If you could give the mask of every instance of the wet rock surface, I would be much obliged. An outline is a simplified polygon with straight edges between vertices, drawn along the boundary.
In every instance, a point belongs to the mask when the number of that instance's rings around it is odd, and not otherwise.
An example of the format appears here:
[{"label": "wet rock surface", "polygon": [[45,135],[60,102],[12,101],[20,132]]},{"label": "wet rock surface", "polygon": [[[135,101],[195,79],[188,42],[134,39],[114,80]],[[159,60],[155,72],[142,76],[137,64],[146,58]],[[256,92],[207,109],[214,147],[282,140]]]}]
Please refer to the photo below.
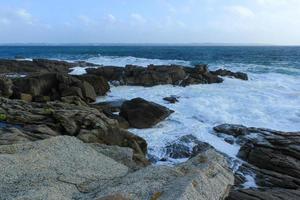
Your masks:
[{"label": "wet rock surface", "polygon": [[155,125],[163,120],[169,116],[169,115],[175,111],[173,111],[165,107],[160,105],[153,102],[149,102],[141,98],[136,98],[129,101],[126,101],[122,104],[121,109],[119,115],[121,116],[128,121],[130,126],[136,128],[149,128]]},{"label": "wet rock surface", "polygon": [[238,72],[232,72],[228,70],[224,69],[219,69],[215,71],[211,71],[211,73],[215,75],[222,76],[232,77],[243,80],[248,80],[248,75],[246,73]]},{"label": "wet rock surface", "polygon": [[167,145],[165,148],[166,150],[166,156],[175,159],[186,158],[190,158],[212,147],[207,143],[199,141],[195,136],[191,135],[185,135]]},{"label": "wet rock surface", "polygon": [[[242,146],[239,152],[238,156],[249,164],[241,165],[240,170],[245,170],[252,171],[255,175],[255,181],[259,188],[263,188],[264,192],[257,190],[244,190],[240,189],[232,192],[232,199],[236,199],[242,197],[246,199],[271,199],[276,196],[279,199],[292,199],[297,196],[299,197],[300,179],[300,132],[282,132],[261,128],[247,127],[239,125],[224,124],[214,128],[215,131],[231,135],[237,138],[239,142]],[[279,197],[275,191],[282,191]]]}]

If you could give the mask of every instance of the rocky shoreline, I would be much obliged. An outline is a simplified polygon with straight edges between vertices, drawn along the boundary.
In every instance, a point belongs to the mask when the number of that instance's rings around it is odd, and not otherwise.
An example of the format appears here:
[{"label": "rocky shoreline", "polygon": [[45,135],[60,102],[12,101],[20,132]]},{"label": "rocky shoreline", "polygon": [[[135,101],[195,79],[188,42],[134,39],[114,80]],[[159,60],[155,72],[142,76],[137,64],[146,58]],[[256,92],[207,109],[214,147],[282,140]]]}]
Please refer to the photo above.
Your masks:
[{"label": "rocky shoreline", "polygon": [[[1,168],[0,199],[121,199],[204,199],[252,200],[261,199],[300,199],[299,187],[300,183],[300,133],[287,133],[265,129],[226,124],[214,127],[215,133],[229,142],[242,145],[238,157],[245,163],[234,173],[230,170],[227,158],[208,144],[200,141],[192,135],[184,136],[166,146],[166,154],[173,159],[188,158],[186,162],[173,166],[156,166],[150,164],[156,159],[147,156],[147,142],[142,138],[130,132],[128,128],[144,129],[152,127],[170,116],[174,111],[153,102],[140,98],[110,102],[95,103],[96,97],[106,95],[110,89],[110,85],[152,86],[167,84],[177,86],[186,86],[194,84],[202,84],[223,83],[222,75],[243,80],[248,80],[247,74],[225,70],[208,71],[208,65],[196,65],[195,68],[175,65],[163,66],[150,65],[143,67],[129,65],[125,67],[101,66],[83,62],[70,63],[62,61],[40,59],[31,61],[0,60],[0,133],[0,158]],[[245,174],[254,174],[257,188],[244,188]],[[86,75],[69,75],[73,68],[78,66],[86,68]],[[163,99],[171,103],[177,103],[179,98],[172,96]],[[16,74],[27,75],[23,77],[10,76]],[[193,148],[189,147],[192,142]]]}]

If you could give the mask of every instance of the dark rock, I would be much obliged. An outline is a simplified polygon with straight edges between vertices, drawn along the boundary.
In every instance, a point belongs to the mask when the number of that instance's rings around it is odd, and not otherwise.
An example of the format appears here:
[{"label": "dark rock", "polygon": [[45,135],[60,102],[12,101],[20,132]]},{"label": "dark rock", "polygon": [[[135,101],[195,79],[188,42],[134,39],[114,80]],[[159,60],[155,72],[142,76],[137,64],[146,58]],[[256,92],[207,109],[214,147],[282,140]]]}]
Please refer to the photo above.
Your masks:
[{"label": "dark rock", "polygon": [[[96,94],[93,87],[86,81],[82,81],[76,78],[66,74],[56,73],[44,73],[32,75],[22,78],[15,79],[13,82],[14,84],[14,97],[18,99],[21,93],[30,94],[33,98],[33,100],[44,101],[48,99],[53,100],[61,100],[62,97],[73,96],[77,96],[87,102],[93,102],[96,98]],[[41,97],[47,97],[42,99]]]},{"label": "dark rock", "polygon": [[171,97],[166,97],[162,99],[168,102],[173,104],[177,102],[178,102],[178,98],[175,96],[169,96]]},{"label": "dark rock", "polygon": [[98,95],[102,96],[106,94],[110,89],[109,83],[108,82],[104,77],[90,74],[87,74],[79,76],[74,76],[79,79],[87,82],[93,86],[96,93]]},{"label": "dark rock", "polygon": [[1,74],[14,73],[25,74],[34,73],[39,72],[37,73],[46,72],[53,72],[68,73],[70,68],[75,66],[78,64],[74,63],[69,63],[64,61],[60,61],[41,59],[34,59],[33,61],[19,60],[15,60],[1,59],[0,62],[0,72]]},{"label": "dark rock", "polygon": [[251,189],[246,189],[232,190],[226,200],[295,200],[300,199],[300,190],[294,190],[286,189],[275,188],[271,189],[261,189],[257,190]]},{"label": "dark rock", "polygon": [[210,145],[204,142],[199,141],[195,136],[191,135],[186,135],[181,137],[177,140],[172,142],[165,147],[166,151],[166,156],[172,158],[176,159],[183,158],[190,158],[195,156],[211,147]]},{"label": "dark rock", "polygon": [[175,112],[165,107],[160,105],[153,102],[149,102],[141,98],[136,98],[129,101],[125,101],[122,105],[121,107],[121,111],[119,115],[125,118],[129,123],[131,127],[138,128],[149,128],[155,125],[166,118],[172,113]]},{"label": "dark rock", "polygon": [[97,143],[111,145],[117,145],[123,147],[131,147],[137,155],[145,156],[147,149],[147,144],[145,140],[125,130],[119,128],[119,124],[116,120],[110,119],[96,109],[87,106],[83,106],[72,104],[68,104],[60,102],[34,103],[29,103],[18,100],[12,100],[4,98],[0,98],[0,112],[1,116],[5,116],[5,122],[12,124],[20,125],[17,130],[9,131],[2,129],[0,134],[2,138],[1,142],[9,144],[14,143],[17,141],[34,141],[38,139],[42,139],[54,136],[57,134],[75,136],[83,141],[87,143]]},{"label": "dark rock", "polygon": [[225,76],[232,77],[243,80],[248,80],[248,75],[246,73],[238,72],[232,72],[228,70],[224,69],[219,69],[215,71],[211,71],[212,74],[221,76]]},{"label": "dark rock", "polygon": [[213,74],[208,71],[207,65],[196,65],[194,68],[175,65],[149,65],[147,68],[143,67],[131,65],[127,65],[125,68],[121,67],[113,67],[109,66],[105,67],[101,67],[96,69],[93,68],[87,69],[87,73],[102,76],[109,81],[118,81],[119,84],[124,85],[132,85],[151,86],[163,84],[170,84],[175,85],[186,86],[192,84],[200,84],[217,83],[221,83],[223,80],[216,75]]},{"label": "dark rock", "polygon": [[12,87],[13,87],[13,83],[12,83],[11,79],[7,78],[3,76],[0,76],[0,96],[10,98],[8,97],[12,96],[13,92]]},{"label": "dark rock", "polygon": [[[232,191],[231,197],[229,199],[274,199],[276,195],[280,199],[291,199],[295,198],[294,194],[294,190],[299,190],[300,186],[300,132],[284,132],[261,128],[247,127],[239,125],[233,125],[227,124],[214,127],[215,131],[231,135],[238,138],[241,142],[242,146],[238,154],[238,156],[248,163],[244,163],[240,168],[239,171],[245,171],[243,170],[251,171],[255,176],[255,181],[259,188],[263,188],[267,191],[263,192],[257,190],[242,190]],[[273,188],[277,188],[281,191],[283,196],[278,196],[279,193],[273,196],[272,192],[274,192]],[[246,192],[251,192],[248,194],[243,194]]]},{"label": "dark rock", "polygon": [[102,111],[116,112],[120,112],[120,111],[122,104],[127,100],[123,99],[119,99],[119,100],[112,101],[100,102],[93,104],[91,106],[98,109]]}]

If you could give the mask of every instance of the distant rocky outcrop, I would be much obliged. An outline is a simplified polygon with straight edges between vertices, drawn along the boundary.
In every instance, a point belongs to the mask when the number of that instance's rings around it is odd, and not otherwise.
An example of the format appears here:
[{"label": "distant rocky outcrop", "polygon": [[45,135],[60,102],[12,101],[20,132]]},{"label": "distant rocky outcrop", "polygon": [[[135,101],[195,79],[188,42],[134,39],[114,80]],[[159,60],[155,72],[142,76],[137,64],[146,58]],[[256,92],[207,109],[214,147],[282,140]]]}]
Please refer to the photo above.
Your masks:
[{"label": "distant rocky outcrop", "polygon": [[128,65],[125,68],[119,67],[108,66],[96,68],[90,68],[86,70],[88,74],[92,74],[102,76],[108,80],[112,82],[116,83],[123,85],[130,85],[151,86],[165,84],[170,84],[174,85],[185,86],[193,84],[201,84],[220,83],[224,80],[217,75],[229,75],[232,77],[239,78],[245,80],[246,74],[238,72],[236,73],[227,70],[221,72],[222,71],[209,72],[207,65],[197,65],[194,67],[187,67],[176,65],[149,65],[147,68],[143,67]]},{"label": "distant rocky outcrop", "polygon": [[169,116],[169,115],[175,111],[173,111],[165,107],[160,105],[153,102],[149,102],[141,98],[136,98],[129,101],[126,101],[122,104],[119,115],[128,121],[130,126],[136,128],[149,128],[155,125]]},{"label": "distant rocky outcrop", "polygon": [[285,200],[294,199],[298,199],[300,195],[299,191],[300,187],[300,132],[284,132],[261,128],[247,127],[240,125],[223,124],[214,128],[216,132],[234,136],[242,146],[238,155],[240,158],[247,162],[240,167],[239,171],[249,171],[255,174],[255,181],[259,188],[259,190],[246,190],[240,189],[236,191],[232,191],[232,197],[227,198],[235,200],[239,198],[253,200],[259,199],[264,200],[276,198]]},{"label": "distant rocky outcrop", "polygon": [[130,166],[134,165],[130,154],[127,149],[117,148],[110,148],[84,143],[74,137],[66,136],[61,136],[39,141],[20,144],[6,145],[0,146],[0,189],[1,199],[67,199],[95,199],[149,200],[147,199],[174,200],[184,200],[188,199],[199,200],[211,200],[224,199],[228,194],[230,187],[233,183],[233,174],[228,168],[227,162],[221,155],[211,148],[201,153],[187,162],[174,167],[166,166],[150,166],[134,171],[130,170]]}]

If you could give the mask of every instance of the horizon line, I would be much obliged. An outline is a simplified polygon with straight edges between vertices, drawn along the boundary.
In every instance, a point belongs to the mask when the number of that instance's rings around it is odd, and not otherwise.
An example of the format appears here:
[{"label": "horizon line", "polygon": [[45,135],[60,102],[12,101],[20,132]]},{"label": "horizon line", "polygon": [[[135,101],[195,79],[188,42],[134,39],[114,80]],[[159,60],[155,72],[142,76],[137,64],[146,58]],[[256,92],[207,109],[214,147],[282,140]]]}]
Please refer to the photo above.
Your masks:
[{"label": "horizon line", "polygon": [[275,46],[273,47],[280,46],[288,46],[295,47],[300,46],[300,44],[277,44],[257,43],[220,43],[216,42],[216,43],[212,42],[196,43],[150,43],[143,43],[119,42],[105,43],[97,42],[93,43],[89,42],[68,43],[70,42],[63,43],[41,42],[20,42],[12,43],[14,42],[10,42],[6,43],[0,43],[0,46],[263,46]]}]

